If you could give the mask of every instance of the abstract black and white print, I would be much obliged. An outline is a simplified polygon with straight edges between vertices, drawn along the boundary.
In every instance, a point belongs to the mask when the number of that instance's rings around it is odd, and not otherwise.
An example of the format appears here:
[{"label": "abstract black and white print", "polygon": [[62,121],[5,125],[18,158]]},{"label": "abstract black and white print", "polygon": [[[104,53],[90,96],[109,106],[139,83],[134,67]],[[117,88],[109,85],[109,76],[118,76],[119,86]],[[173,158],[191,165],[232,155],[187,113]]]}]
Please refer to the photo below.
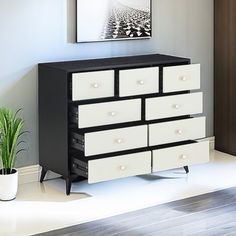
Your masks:
[{"label": "abstract black and white print", "polygon": [[77,41],[82,42],[126,39],[151,38],[151,0],[77,0]]}]

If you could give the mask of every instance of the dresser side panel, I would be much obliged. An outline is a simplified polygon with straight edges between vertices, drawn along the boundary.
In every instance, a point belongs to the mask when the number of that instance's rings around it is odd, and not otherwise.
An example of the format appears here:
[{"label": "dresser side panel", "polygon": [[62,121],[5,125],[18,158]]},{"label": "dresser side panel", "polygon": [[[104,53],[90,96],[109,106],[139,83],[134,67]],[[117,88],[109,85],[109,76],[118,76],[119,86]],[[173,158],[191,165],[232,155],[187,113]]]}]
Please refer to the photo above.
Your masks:
[{"label": "dresser side panel", "polygon": [[51,170],[66,177],[69,176],[68,153],[68,88],[67,75],[64,71],[51,68],[39,64],[38,92],[39,96],[39,164],[49,170]]}]

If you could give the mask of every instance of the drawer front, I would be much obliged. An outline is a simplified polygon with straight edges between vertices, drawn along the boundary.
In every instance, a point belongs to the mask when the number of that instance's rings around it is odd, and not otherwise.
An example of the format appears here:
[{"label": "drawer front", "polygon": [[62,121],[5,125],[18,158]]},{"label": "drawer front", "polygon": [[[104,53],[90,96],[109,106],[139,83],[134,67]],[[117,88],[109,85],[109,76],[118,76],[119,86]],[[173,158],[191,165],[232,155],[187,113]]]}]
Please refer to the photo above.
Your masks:
[{"label": "drawer front", "polygon": [[81,128],[97,126],[113,124],[118,123],[128,122],[141,120],[141,99],[136,99],[132,100],[122,101],[102,103],[96,104],[82,105],[78,107],[78,127]]},{"label": "drawer front", "polygon": [[139,148],[148,146],[147,145],[147,125],[141,125],[143,126],[138,126],[118,129],[95,132],[87,133],[85,135],[85,156],[95,155],[100,154],[120,151],[125,150]]},{"label": "drawer front", "polygon": [[168,93],[168,92],[183,91],[187,90],[200,89],[200,64],[196,64],[192,65],[174,66],[168,67],[164,67],[163,70],[163,92]]},{"label": "drawer front", "polygon": [[119,96],[122,97],[127,96],[144,94],[157,93],[159,92],[159,68],[157,67],[151,67],[149,68],[134,69],[124,70],[120,70],[119,73]]},{"label": "drawer front", "polygon": [[209,141],[206,141],[202,142],[179,146],[168,148],[156,150],[153,151],[153,162],[152,170],[153,172],[182,167],[196,164],[205,163],[209,161]]},{"label": "drawer front", "polygon": [[109,70],[105,71],[87,72],[77,73],[73,73],[72,78],[72,100],[74,101],[79,100],[90,99],[106,97],[110,97],[114,96],[114,71],[112,70]]},{"label": "drawer front", "polygon": [[132,154],[119,156],[108,158],[93,160],[88,162],[88,182],[90,183],[94,183],[109,180],[125,177],[137,175],[139,175],[151,173],[151,152],[140,152],[142,153],[138,153]]},{"label": "drawer front", "polygon": [[203,109],[202,107],[203,101],[203,97],[202,93],[191,93],[193,94],[188,94],[172,96],[153,98],[146,99],[146,120],[151,120],[164,118],[181,116],[186,115],[190,115],[195,114],[202,113]]},{"label": "drawer front", "polygon": [[178,142],[188,140],[193,140],[203,138],[205,137],[205,117],[198,117],[200,118],[195,118],[187,119],[176,121],[166,122],[155,124],[153,124],[149,125],[149,146],[152,146],[164,144]]}]

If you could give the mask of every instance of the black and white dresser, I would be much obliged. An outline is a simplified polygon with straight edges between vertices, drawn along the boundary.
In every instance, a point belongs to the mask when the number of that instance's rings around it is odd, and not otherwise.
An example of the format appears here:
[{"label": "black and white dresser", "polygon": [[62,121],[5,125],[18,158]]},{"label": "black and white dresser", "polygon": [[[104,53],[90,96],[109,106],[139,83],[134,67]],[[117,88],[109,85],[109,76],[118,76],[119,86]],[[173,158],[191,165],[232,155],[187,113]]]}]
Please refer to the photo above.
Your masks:
[{"label": "black and white dresser", "polygon": [[157,54],[137,56],[74,61],[60,62],[39,64],[39,79],[38,83],[39,93],[39,147],[40,163],[42,167],[41,182],[43,181],[47,171],[50,170],[63,176],[66,181],[66,194],[70,193],[71,181],[87,178],[89,183],[93,183],[131,176],[147,174],[168,169],[183,167],[188,172],[188,166],[209,161],[209,142],[199,140],[205,137],[205,117],[198,115],[202,113],[203,96],[202,92],[190,90],[200,90],[200,64],[191,64],[189,59]]}]

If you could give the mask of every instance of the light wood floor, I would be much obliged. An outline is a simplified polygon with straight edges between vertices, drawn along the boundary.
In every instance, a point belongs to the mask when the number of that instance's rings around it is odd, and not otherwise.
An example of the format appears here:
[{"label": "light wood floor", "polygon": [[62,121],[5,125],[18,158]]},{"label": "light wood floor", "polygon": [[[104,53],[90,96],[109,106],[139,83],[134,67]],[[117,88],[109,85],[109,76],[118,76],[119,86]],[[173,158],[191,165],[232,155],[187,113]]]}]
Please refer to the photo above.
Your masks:
[{"label": "light wood floor", "polygon": [[43,236],[110,236],[114,235],[119,236],[184,236],[188,235],[201,236],[221,236],[225,235],[230,236],[236,236],[236,188],[231,188],[198,196],[173,202],[125,214],[75,226],[38,235]]}]

